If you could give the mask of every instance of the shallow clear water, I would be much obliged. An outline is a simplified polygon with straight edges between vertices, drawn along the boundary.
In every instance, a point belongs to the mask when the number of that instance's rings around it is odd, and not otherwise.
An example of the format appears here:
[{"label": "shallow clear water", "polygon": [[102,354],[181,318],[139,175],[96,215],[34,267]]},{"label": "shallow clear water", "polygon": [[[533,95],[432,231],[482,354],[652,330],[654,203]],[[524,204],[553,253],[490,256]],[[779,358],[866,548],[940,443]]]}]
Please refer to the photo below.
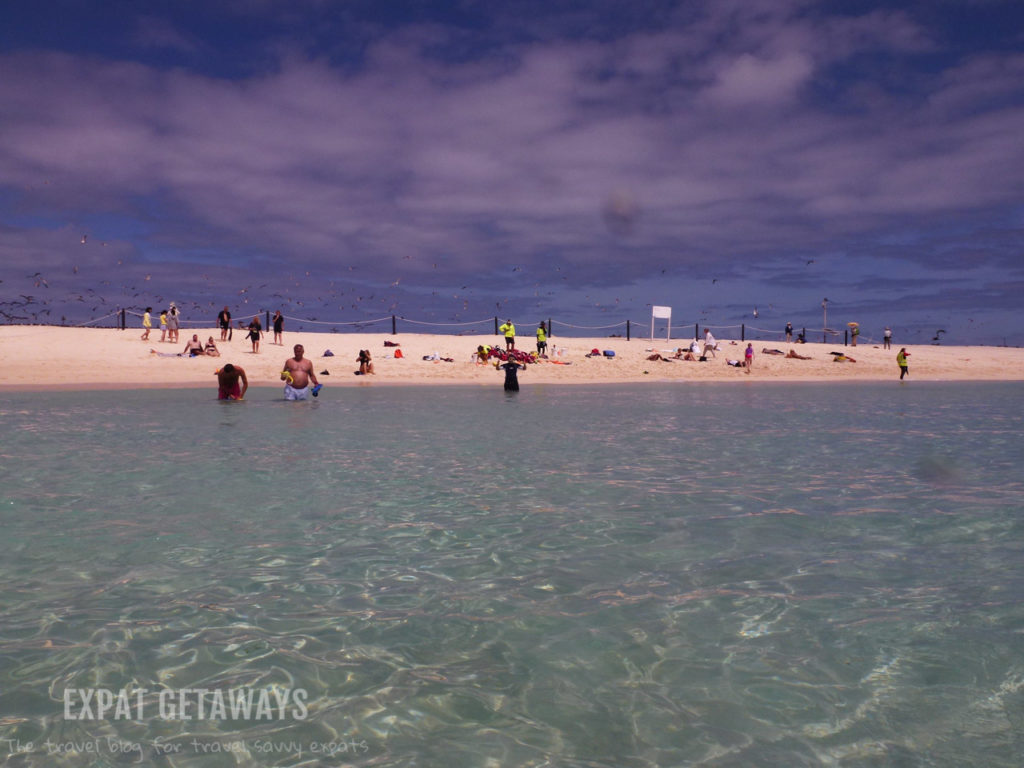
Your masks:
[{"label": "shallow clear water", "polygon": [[[252,389],[246,403],[220,403],[201,390],[4,395],[0,408],[0,579],[0,760],[19,765],[154,765],[593,766],[1021,766],[1024,753],[1024,387],[1018,384],[527,387],[514,396],[495,388],[327,388],[316,402],[284,403],[277,390]],[[158,716],[153,699],[160,689],[307,690],[307,718],[185,720]],[[64,690],[149,690],[144,717],[66,720]]]}]

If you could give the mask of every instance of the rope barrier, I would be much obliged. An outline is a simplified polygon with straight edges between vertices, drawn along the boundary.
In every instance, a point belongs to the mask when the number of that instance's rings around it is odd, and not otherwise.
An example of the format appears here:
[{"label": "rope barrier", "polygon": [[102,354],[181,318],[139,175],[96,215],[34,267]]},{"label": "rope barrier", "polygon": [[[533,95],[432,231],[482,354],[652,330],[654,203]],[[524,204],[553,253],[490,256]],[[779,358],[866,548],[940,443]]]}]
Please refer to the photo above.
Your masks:
[{"label": "rope barrier", "polygon": [[622,327],[626,325],[626,321],[610,325],[598,326],[586,326],[570,324],[555,320],[552,320],[552,326],[556,323],[565,327],[588,330],[599,330],[611,328]]},{"label": "rope barrier", "polygon": [[340,325],[362,326],[391,320],[391,316],[370,320],[342,322],[336,321],[321,321],[299,318],[291,316],[281,315],[286,319],[304,323],[335,326]]},{"label": "rope barrier", "polygon": [[101,317],[71,326],[72,327],[86,327],[94,323],[96,323],[108,318],[116,316],[120,314],[120,311],[118,310]]},{"label": "rope barrier", "polygon": [[468,322],[456,323],[442,323],[422,321],[413,320],[402,316],[397,316],[399,320],[417,325],[432,326],[446,327],[463,326],[478,325],[482,323],[493,323],[493,318],[491,317],[485,318],[481,320]]}]

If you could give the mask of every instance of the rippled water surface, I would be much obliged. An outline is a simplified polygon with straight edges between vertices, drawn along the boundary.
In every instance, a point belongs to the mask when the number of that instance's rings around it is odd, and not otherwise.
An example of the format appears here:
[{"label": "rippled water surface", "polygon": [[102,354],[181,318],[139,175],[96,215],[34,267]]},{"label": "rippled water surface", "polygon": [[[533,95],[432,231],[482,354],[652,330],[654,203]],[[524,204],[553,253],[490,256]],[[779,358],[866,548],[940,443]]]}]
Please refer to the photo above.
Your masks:
[{"label": "rippled water surface", "polygon": [[[1024,765],[1024,387],[1018,384],[529,387],[514,396],[495,388],[329,388],[310,403],[284,403],[277,390],[253,389],[245,403],[220,403],[201,390],[4,395],[0,403],[0,763],[13,765],[378,766],[1013,766]],[[272,717],[184,719],[157,712],[159,694],[194,689],[307,692],[307,714],[282,709]],[[65,690],[145,691],[145,708],[129,717],[78,720],[80,700],[65,707]]]}]

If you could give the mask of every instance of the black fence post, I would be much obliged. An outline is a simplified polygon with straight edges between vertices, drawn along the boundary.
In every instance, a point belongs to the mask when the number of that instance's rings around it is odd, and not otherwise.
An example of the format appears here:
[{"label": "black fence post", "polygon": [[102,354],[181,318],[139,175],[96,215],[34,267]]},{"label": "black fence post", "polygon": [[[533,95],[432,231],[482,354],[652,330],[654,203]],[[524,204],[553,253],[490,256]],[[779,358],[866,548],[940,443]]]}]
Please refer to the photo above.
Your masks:
[{"label": "black fence post", "polygon": [[271,331],[269,310],[265,310],[265,326],[263,327],[269,331],[270,329]]},{"label": "black fence post", "polygon": [[123,307],[120,312],[120,322],[122,331],[126,330],[126,311]]},{"label": "black fence post", "polygon": [[494,318],[494,333],[497,337],[498,333],[498,319],[496,315]]},{"label": "black fence post", "polygon": [[848,330],[844,330],[844,347],[849,345],[848,344],[848,335],[849,331]]},{"label": "black fence post", "polygon": [[550,317],[548,319],[547,330],[547,334],[549,337],[553,336],[552,327],[552,321]]},{"label": "black fence post", "polygon": [[695,340],[699,339],[699,323],[695,323],[694,336]]},{"label": "black fence post", "polygon": [[630,320],[626,320],[626,337],[627,341],[629,341],[631,337],[631,329]]},{"label": "black fence post", "polygon": [[392,321],[392,335],[397,335],[396,316],[392,315],[391,319]]},{"label": "black fence post", "polygon": [[741,324],[741,342],[746,340],[745,339],[745,323]]}]

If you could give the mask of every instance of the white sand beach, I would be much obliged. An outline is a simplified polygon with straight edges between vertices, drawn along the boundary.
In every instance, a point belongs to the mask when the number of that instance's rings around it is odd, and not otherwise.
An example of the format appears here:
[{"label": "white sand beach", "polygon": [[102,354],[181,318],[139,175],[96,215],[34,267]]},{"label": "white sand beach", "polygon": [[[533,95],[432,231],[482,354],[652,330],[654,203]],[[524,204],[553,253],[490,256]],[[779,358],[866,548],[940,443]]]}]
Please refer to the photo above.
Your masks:
[{"label": "white sand beach", "polygon": [[[203,341],[220,333],[212,328],[181,330],[181,344],[159,343],[159,332],[154,330],[149,341],[140,341],[140,329],[127,330],[36,326],[0,326],[0,388],[25,391],[50,389],[215,387],[214,371],[227,362],[245,368],[251,386],[280,385],[279,374],[295,343],[301,343],[325,386],[433,385],[456,384],[500,387],[504,378],[494,367],[472,362],[478,344],[504,344],[492,335],[454,336],[424,334],[374,334],[285,333],[283,347],[263,341],[259,353],[254,355],[244,332],[235,331],[233,342],[218,342],[222,357],[177,357],[194,332]],[[570,384],[713,381],[818,381],[897,380],[900,374],[894,358],[901,345],[889,349],[863,344],[855,348],[836,344],[754,341],[755,358],[751,373],[726,365],[726,359],[742,360],[746,344],[736,340],[722,339],[717,357],[701,362],[648,360],[653,353],[665,355],[689,341],[611,338],[553,338],[549,340],[550,361],[542,361],[519,374],[522,387],[537,383]],[[1024,349],[994,347],[908,346],[910,381],[1024,380]],[[358,350],[369,349],[377,372],[372,376],[356,376]],[[792,350],[811,359],[801,360],[763,353],[763,349]],[[533,337],[519,337],[518,347],[529,351],[535,348]],[[586,357],[593,349],[614,351],[614,357]],[[841,352],[857,362],[835,362],[831,352]],[[434,353],[453,362],[423,360]],[[385,340],[400,344],[399,348],[385,347]],[[400,360],[394,357],[395,348],[403,351]]]}]

